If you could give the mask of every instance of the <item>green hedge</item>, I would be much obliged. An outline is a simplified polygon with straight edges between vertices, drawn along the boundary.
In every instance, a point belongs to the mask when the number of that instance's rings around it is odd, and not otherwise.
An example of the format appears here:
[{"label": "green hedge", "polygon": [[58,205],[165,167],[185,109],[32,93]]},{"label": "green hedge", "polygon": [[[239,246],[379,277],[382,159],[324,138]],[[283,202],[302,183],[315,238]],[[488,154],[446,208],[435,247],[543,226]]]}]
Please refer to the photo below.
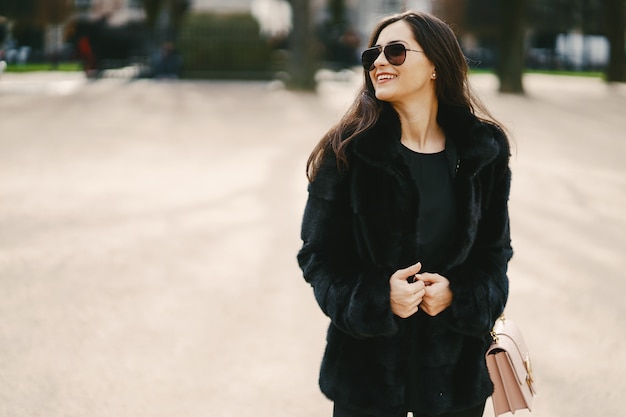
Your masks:
[{"label": "green hedge", "polygon": [[274,54],[269,42],[260,35],[259,26],[255,19],[249,14],[218,14],[196,13],[185,17],[179,36],[178,45],[183,61],[183,77],[189,78],[267,79],[272,77],[274,72],[279,69],[273,58]]},{"label": "green hedge", "polygon": [[51,63],[36,63],[14,64],[9,64],[6,68],[5,72],[16,73],[32,72],[47,71],[58,71],[69,72],[82,71],[82,67],[80,63],[72,62],[63,62],[55,66]]}]

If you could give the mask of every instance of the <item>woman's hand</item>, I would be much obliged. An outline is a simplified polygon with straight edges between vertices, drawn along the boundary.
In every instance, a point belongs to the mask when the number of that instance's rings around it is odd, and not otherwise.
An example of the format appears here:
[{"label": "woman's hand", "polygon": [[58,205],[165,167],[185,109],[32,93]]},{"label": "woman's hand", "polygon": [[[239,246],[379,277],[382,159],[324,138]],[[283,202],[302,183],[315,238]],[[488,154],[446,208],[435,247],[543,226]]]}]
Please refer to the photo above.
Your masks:
[{"label": "woman's hand", "polygon": [[413,282],[408,281],[409,277],[420,276],[416,275],[421,269],[421,262],[404,269],[399,270],[394,273],[389,280],[390,286],[391,309],[394,314],[402,318],[407,318],[417,312],[420,304],[425,294],[425,282],[418,279]]},{"label": "woman's hand", "polygon": [[438,274],[428,273],[416,274],[418,282],[423,282],[425,286],[425,294],[423,297],[421,305],[422,310],[431,316],[436,316],[452,304],[453,295],[449,287],[449,283],[448,279]]}]

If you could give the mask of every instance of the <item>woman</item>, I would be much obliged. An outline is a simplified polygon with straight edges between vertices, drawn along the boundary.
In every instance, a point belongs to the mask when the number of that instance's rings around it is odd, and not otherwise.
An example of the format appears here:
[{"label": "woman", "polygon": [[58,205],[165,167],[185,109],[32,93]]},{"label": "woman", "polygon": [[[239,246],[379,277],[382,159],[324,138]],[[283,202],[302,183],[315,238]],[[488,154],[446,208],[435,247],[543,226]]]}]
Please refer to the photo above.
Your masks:
[{"label": "woman", "polygon": [[368,48],[362,55],[365,82],[352,107],[315,147],[308,161],[309,194],[302,225],[303,246],[298,254],[299,264],[323,312],[331,319],[320,376],[320,388],[334,403],[334,417],[397,417],[413,411],[414,416],[481,417],[486,400],[493,390],[483,357],[490,343],[489,330],[504,308],[508,293],[507,264],[512,255],[507,206],[510,185],[509,144],[505,134],[477,103],[468,88],[466,62],[455,36],[445,23],[427,14],[410,12],[384,19],[374,31]]}]

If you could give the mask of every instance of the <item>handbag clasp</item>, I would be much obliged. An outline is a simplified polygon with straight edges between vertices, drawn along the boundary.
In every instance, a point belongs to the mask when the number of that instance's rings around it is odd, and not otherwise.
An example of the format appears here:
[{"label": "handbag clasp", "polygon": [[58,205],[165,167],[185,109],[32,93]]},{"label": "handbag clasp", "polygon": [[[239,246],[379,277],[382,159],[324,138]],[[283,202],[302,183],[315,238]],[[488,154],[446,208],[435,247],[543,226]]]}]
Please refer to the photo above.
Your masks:
[{"label": "handbag clasp", "polygon": [[526,381],[527,384],[531,391],[534,392],[533,386],[534,380],[532,365],[530,357],[528,353],[525,353],[524,358],[524,365],[527,372]]}]

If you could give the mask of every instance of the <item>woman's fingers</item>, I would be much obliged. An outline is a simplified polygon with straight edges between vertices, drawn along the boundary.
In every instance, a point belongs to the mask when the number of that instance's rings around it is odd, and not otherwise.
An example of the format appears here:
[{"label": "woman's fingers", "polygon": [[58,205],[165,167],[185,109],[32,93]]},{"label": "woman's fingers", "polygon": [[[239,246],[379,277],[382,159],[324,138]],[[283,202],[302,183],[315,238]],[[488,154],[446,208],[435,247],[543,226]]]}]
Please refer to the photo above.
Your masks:
[{"label": "woman's fingers", "polygon": [[396,271],[390,278],[390,299],[392,312],[402,318],[406,318],[411,316],[417,311],[422,300],[425,294],[425,283],[419,280],[409,282],[409,279],[417,274],[421,268],[421,264],[418,263],[407,268]]},{"label": "woman's fingers", "polygon": [[421,307],[426,313],[432,316],[437,315],[450,306],[452,302],[453,295],[449,287],[449,283],[448,279],[438,274],[419,274],[419,281],[423,281],[427,287]]},{"label": "woman's fingers", "polygon": [[421,263],[419,262],[415,264],[406,268],[398,270],[391,276],[391,279],[398,280],[406,280],[416,274],[418,274],[421,269]]}]

